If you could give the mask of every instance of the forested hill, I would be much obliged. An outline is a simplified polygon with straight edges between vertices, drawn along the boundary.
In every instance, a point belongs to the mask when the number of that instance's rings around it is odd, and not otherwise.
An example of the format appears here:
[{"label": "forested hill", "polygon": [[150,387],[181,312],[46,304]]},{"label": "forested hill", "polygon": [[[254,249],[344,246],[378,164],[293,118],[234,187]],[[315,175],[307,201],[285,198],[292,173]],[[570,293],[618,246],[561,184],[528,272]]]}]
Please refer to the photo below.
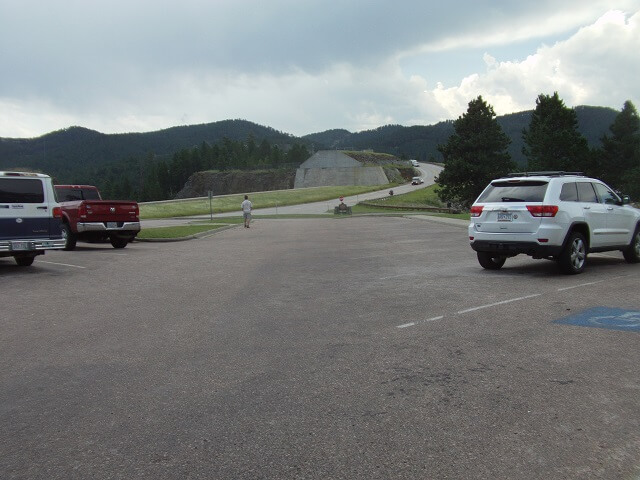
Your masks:
[{"label": "forested hill", "polygon": [[[398,125],[390,125],[371,130],[351,134],[345,130],[333,130],[304,136],[303,139],[322,144],[331,149],[360,150],[366,149],[393,154],[405,158],[412,158],[422,161],[441,161],[442,158],[436,147],[440,144],[445,144],[454,131],[452,120],[428,126],[419,126],[405,127]],[[604,134],[609,134],[609,128],[619,111],[605,107],[580,106],[575,108],[580,131],[586,138],[590,146],[595,147],[600,146],[600,140]],[[512,159],[521,166],[527,162],[522,153],[522,130],[529,127],[532,111],[525,111],[497,117],[498,122],[512,142],[509,149]]]},{"label": "forested hill", "polygon": [[0,138],[0,169],[15,168],[32,168],[64,178],[72,174],[77,168],[111,163],[152,154],[160,157],[165,156],[169,157],[178,151],[200,145],[204,142],[214,145],[226,138],[237,141],[245,141],[252,135],[258,142],[266,140],[273,145],[288,145],[305,142],[290,135],[244,120],[226,120],[208,124],[173,127],[168,129],[146,133],[106,134],[80,127],[72,127],[54,132],[32,139],[12,139]]},{"label": "forested hill", "polygon": [[[225,139],[243,142],[252,137],[257,143],[266,141],[285,150],[295,144],[305,145],[309,151],[324,149],[373,150],[377,152],[394,154],[399,157],[438,161],[442,159],[437,149],[438,144],[444,144],[453,132],[453,121],[440,122],[434,125],[403,127],[396,124],[356,133],[338,129],[307,135],[300,138],[244,120],[227,120],[208,124],[175,127],[150,133],[106,134],[80,127],[72,127],[32,139],[14,139],[0,138],[0,169],[21,168],[34,169],[54,175],[62,182],[78,177],[80,171],[110,163],[127,162],[149,156],[168,159],[180,151],[207,143],[213,145]],[[576,108],[580,131],[587,139],[591,146],[598,146],[601,138],[608,130],[618,112],[609,108],[585,106]],[[510,152],[514,160],[520,164],[524,164],[522,153],[522,130],[529,126],[531,110],[498,117],[498,121],[512,141]]]}]

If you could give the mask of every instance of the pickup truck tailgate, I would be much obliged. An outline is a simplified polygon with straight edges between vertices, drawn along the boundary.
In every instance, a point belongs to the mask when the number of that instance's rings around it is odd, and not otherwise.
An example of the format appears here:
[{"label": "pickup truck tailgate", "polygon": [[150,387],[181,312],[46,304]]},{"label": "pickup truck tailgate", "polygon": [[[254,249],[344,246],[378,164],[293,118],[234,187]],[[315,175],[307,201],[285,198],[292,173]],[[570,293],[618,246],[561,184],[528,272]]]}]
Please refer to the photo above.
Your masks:
[{"label": "pickup truck tailgate", "polygon": [[138,221],[138,208],[136,203],[124,201],[95,202],[85,201],[84,205],[86,209],[86,218],[82,218],[82,213],[80,216],[82,220],[100,222],[125,222]]}]

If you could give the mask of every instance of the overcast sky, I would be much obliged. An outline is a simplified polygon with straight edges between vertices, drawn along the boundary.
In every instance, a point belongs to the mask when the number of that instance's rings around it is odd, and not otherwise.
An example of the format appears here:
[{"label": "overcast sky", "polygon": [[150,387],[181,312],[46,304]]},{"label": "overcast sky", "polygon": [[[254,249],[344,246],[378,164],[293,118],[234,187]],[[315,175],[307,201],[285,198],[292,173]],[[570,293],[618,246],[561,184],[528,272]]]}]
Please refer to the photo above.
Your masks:
[{"label": "overcast sky", "polygon": [[340,127],[355,132],[389,124],[426,125],[461,116],[471,100],[481,94],[499,115],[534,108],[537,95],[557,91],[568,106],[587,105],[607,106],[620,110],[627,99],[640,108],[640,0],[447,0],[176,0],[0,0],[0,137],[32,137],[76,125],[106,133],[141,132],[228,119],[244,119],[298,136]]}]

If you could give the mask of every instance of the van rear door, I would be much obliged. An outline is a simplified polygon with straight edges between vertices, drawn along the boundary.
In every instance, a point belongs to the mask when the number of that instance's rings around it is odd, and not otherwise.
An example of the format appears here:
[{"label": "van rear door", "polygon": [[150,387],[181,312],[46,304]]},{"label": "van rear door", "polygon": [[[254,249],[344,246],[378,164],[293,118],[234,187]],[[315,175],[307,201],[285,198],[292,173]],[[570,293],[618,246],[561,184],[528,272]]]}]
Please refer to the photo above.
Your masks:
[{"label": "van rear door", "polygon": [[51,212],[47,201],[44,182],[41,178],[18,176],[14,177],[4,176],[0,178],[0,236],[6,240],[26,240],[38,238],[49,237]]}]

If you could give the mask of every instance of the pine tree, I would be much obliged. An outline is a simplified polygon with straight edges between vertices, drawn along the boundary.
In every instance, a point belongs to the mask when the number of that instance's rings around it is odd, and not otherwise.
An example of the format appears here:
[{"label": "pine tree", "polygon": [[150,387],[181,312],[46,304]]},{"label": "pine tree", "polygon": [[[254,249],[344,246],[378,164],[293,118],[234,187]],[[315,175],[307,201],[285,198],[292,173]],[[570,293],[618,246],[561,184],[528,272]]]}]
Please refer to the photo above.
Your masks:
[{"label": "pine tree", "polygon": [[436,180],[440,187],[438,194],[443,201],[454,202],[468,207],[482,191],[489,181],[505,174],[515,167],[506,149],[511,142],[497,122],[494,109],[479,96],[469,103],[467,112],[457,119],[454,123],[455,133],[450,137],[445,145],[439,145],[438,149],[444,157],[445,167]]},{"label": "pine tree", "polygon": [[602,139],[602,148],[598,160],[599,174],[604,181],[608,183],[611,187],[616,188],[629,195],[637,201],[640,197],[640,118],[636,109],[631,101],[626,101],[621,112],[616,117],[609,129],[613,136],[604,135]]},{"label": "pine tree", "polygon": [[529,129],[523,129],[523,137],[525,144],[522,151],[528,159],[528,170],[533,171],[573,171],[583,169],[588,163],[589,150],[586,139],[579,133],[576,113],[573,109],[566,107],[556,91],[552,96],[542,94],[537,97],[535,110],[532,115]]}]

